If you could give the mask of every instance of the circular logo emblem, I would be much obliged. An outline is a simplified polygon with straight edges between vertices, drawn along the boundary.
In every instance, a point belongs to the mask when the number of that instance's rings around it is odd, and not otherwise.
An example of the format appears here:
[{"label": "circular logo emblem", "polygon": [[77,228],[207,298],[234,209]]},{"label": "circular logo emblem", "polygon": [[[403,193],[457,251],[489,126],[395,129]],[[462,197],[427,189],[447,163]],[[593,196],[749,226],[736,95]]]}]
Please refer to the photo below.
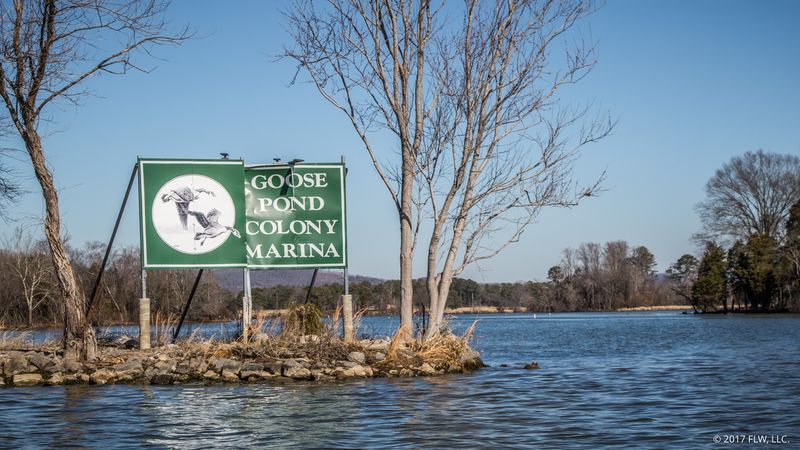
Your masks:
[{"label": "circular logo emblem", "polygon": [[219,247],[232,235],[239,239],[240,233],[234,228],[235,220],[235,207],[231,196],[221,184],[212,178],[202,175],[190,174],[176,177],[166,183],[161,187],[153,201],[152,212],[152,221],[159,236],[165,243],[175,250],[187,254],[200,254],[207,253]]}]

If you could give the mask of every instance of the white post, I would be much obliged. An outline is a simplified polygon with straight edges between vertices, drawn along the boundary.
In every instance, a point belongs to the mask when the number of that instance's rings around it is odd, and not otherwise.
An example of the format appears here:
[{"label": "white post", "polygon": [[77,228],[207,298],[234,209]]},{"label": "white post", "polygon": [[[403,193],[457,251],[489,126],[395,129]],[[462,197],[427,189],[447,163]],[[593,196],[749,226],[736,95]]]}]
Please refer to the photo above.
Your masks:
[{"label": "white post", "polygon": [[242,315],[243,313],[242,320],[243,340],[247,343],[249,336],[249,327],[251,323],[252,315],[252,302],[251,287],[250,272],[248,268],[244,268],[243,287],[243,293],[242,304],[243,308]]},{"label": "white post", "polygon": [[[348,269],[346,266],[343,270],[343,277],[344,295],[342,295],[343,315],[343,328],[344,342],[349,343],[354,341],[354,323],[353,310],[352,297],[349,293],[349,282]],[[345,163],[345,158],[343,154],[340,159],[343,164]]]},{"label": "white post", "polygon": [[141,286],[142,294],[139,300],[139,337],[140,349],[145,350],[151,348],[150,335],[150,300],[147,296],[146,277],[146,270],[142,270],[141,275]]}]

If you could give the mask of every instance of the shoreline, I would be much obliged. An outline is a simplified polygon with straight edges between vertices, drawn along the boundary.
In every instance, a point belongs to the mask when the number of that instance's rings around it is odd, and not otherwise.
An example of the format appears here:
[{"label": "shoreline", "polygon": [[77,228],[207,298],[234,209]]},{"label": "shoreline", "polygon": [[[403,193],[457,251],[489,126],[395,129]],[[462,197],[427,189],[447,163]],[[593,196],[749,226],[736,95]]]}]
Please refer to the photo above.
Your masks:
[{"label": "shoreline", "polygon": [[205,341],[187,341],[146,350],[126,349],[119,346],[98,346],[98,358],[93,361],[82,361],[64,357],[63,350],[39,347],[0,350],[0,387],[18,387],[79,384],[143,384],[166,385],[190,383],[214,384],[223,383],[293,382],[297,381],[324,382],[362,378],[437,376],[454,373],[467,373],[485,367],[479,353],[469,346],[467,337],[444,335],[425,342],[411,341],[406,344],[387,338],[362,340],[347,344],[328,335],[286,336],[277,335],[254,339],[252,343]]}]

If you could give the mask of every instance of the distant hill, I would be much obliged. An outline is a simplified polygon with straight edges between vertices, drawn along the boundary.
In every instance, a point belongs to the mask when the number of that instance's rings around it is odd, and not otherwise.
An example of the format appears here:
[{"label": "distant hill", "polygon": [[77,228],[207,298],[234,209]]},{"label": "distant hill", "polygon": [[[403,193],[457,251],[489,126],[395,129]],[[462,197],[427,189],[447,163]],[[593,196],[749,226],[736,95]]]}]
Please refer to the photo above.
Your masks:
[{"label": "distant hill", "polygon": [[[253,288],[260,287],[271,287],[280,285],[291,286],[309,286],[313,273],[313,269],[299,269],[297,270],[251,270],[251,284]],[[214,277],[222,288],[232,292],[239,292],[242,288],[242,269],[222,269],[214,271]],[[343,279],[341,271],[319,270],[315,285],[342,283]],[[350,283],[367,282],[371,284],[380,284],[386,280],[377,278],[350,274]]]}]

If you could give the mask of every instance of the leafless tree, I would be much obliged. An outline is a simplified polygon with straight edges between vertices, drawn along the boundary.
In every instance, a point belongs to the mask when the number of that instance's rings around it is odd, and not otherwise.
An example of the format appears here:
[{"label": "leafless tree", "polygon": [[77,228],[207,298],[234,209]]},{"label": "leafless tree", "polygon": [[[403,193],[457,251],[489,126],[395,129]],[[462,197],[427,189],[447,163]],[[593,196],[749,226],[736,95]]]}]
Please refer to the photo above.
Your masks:
[{"label": "leafless tree", "polygon": [[96,338],[85,320],[85,299],[70,265],[62,237],[58,195],[52,174],[48,166],[39,129],[42,114],[57,100],[76,103],[87,92],[80,88],[90,76],[102,74],[122,74],[132,70],[147,70],[134,63],[134,53],[148,54],[155,45],[179,43],[189,36],[185,30],[176,34],[168,34],[162,16],[168,3],[160,0],[4,0],[0,5],[0,95],[12,124],[22,140],[29,155],[35,176],[41,186],[45,208],[44,229],[60,291],[65,301],[65,322],[64,345],[68,354],[93,360],[96,349]]},{"label": "leafless tree", "polygon": [[[430,236],[426,248],[427,285],[431,316],[426,336],[431,336],[439,330],[452,280],[469,265],[492,257],[517,240],[544,206],[574,206],[581,198],[595,194],[599,180],[579,189],[570,179],[572,164],[581,147],[606,135],[613,125],[607,121],[593,121],[570,140],[567,131],[584,119],[588,109],[559,110],[556,92],[563,86],[579,81],[595,63],[593,47],[578,44],[568,54],[564,64],[556,68],[549,59],[554,46],[581,19],[593,11],[592,2],[579,0],[489,2],[470,0],[446,12],[459,18],[457,22],[446,20],[443,7],[427,1],[382,1],[330,0],[321,13],[309,2],[298,3],[288,15],[295,46],[285,52],[306,72],[323,97],[348,116],[397,206],[401,225],[401,323],[410,322],[411,290],[411,261],[421,223]],[[399,141],[400,161],[384,163],[370,139],[381,131],[393,133]]]},{"label": "leafless tree", "polygon": [[[16,174],[12,167],[8,164],[7,160],[13,149],[0,149],[0,219],[7,220],[10,218],[8,211],[9,206],[13,204],[19,197],[22,193],[20,186],[16,179]],[[0,121],[0,136],[5,134],[7,126]]]},{"label": "leafless tree", "polygon": [[[560,107],[557,94],[563,86],[579,82],[595,64],[595,48],[580,43],[566,46],[567,57],[562,62],[552,57],[554,47],[565,43],[561,38],[580,20],[594,11],[593,2],[580,0],[546,1],[496,1],[466,0],[461,21],[452,33],[436,33],[430,59],[437,96],[428,101],[432,106],[417,166],[417,180],[425,189],[418,207],[427,212],[432,230],[427,250],[427,284],[432,314],[427,335],[432,336],[440,328],[452,279],[470,265],[495,256],[518,239],[545,206],[568,207],[597,192],[601,178],[579,188],[571,179],[573,163],[582,146],[607,136],[613,125],[609,120],[585,120],[588,109],[571,110]],[[577,123],[586,126],[571,134]]]},{"label": "leafless tree", "polygon": [[[345,114],[362,142],[377,172],[395,204],[398,214],[400,229],[400,269],[401,329],[407,333],[413,329],[413,309],[412,262],[419,222],[415,220],[413,208],[414,174],[417,156],[420,152],[426,118],[429,114],[427,101],[433,94],[426,75],[428,68],[427,53],[438,12],[428,0],[414,1],[329,0],[321,7],[310,1],[297,1],[287,15],[294,46],[285,50],[285,56],[297,62],[299,71],[306,73],[323,98]],[[374,143],[380,134],[387,132],[395,137],[399,145],[399,163],[385,157],[385,153]]]},{"label": "leafless tree", "polygon": [[32,234],[18,226],[7,240],[5,246],[9,253],[9,257],[5,259],[5,269],[14,275],[21,288],[26,309],[28,326],[33,326],[34,311],[43,303],[49,300],[54,290],[52,272],[52,265],[47,260],[44,244],[34,240]]},{"label": "leafless tree", "polygon": [[782,243],[783,227],[788,218],[790,209],[796,202],[800,201],[800,158],[793,155],[785,155],[758,150],[733,158],[714,174],[705,187],[706,199],[696,206],[704,229],[695,237],[699,241],[719,239],[733,241],[738,239],[744,241],[753,235],[766,235]]}]

